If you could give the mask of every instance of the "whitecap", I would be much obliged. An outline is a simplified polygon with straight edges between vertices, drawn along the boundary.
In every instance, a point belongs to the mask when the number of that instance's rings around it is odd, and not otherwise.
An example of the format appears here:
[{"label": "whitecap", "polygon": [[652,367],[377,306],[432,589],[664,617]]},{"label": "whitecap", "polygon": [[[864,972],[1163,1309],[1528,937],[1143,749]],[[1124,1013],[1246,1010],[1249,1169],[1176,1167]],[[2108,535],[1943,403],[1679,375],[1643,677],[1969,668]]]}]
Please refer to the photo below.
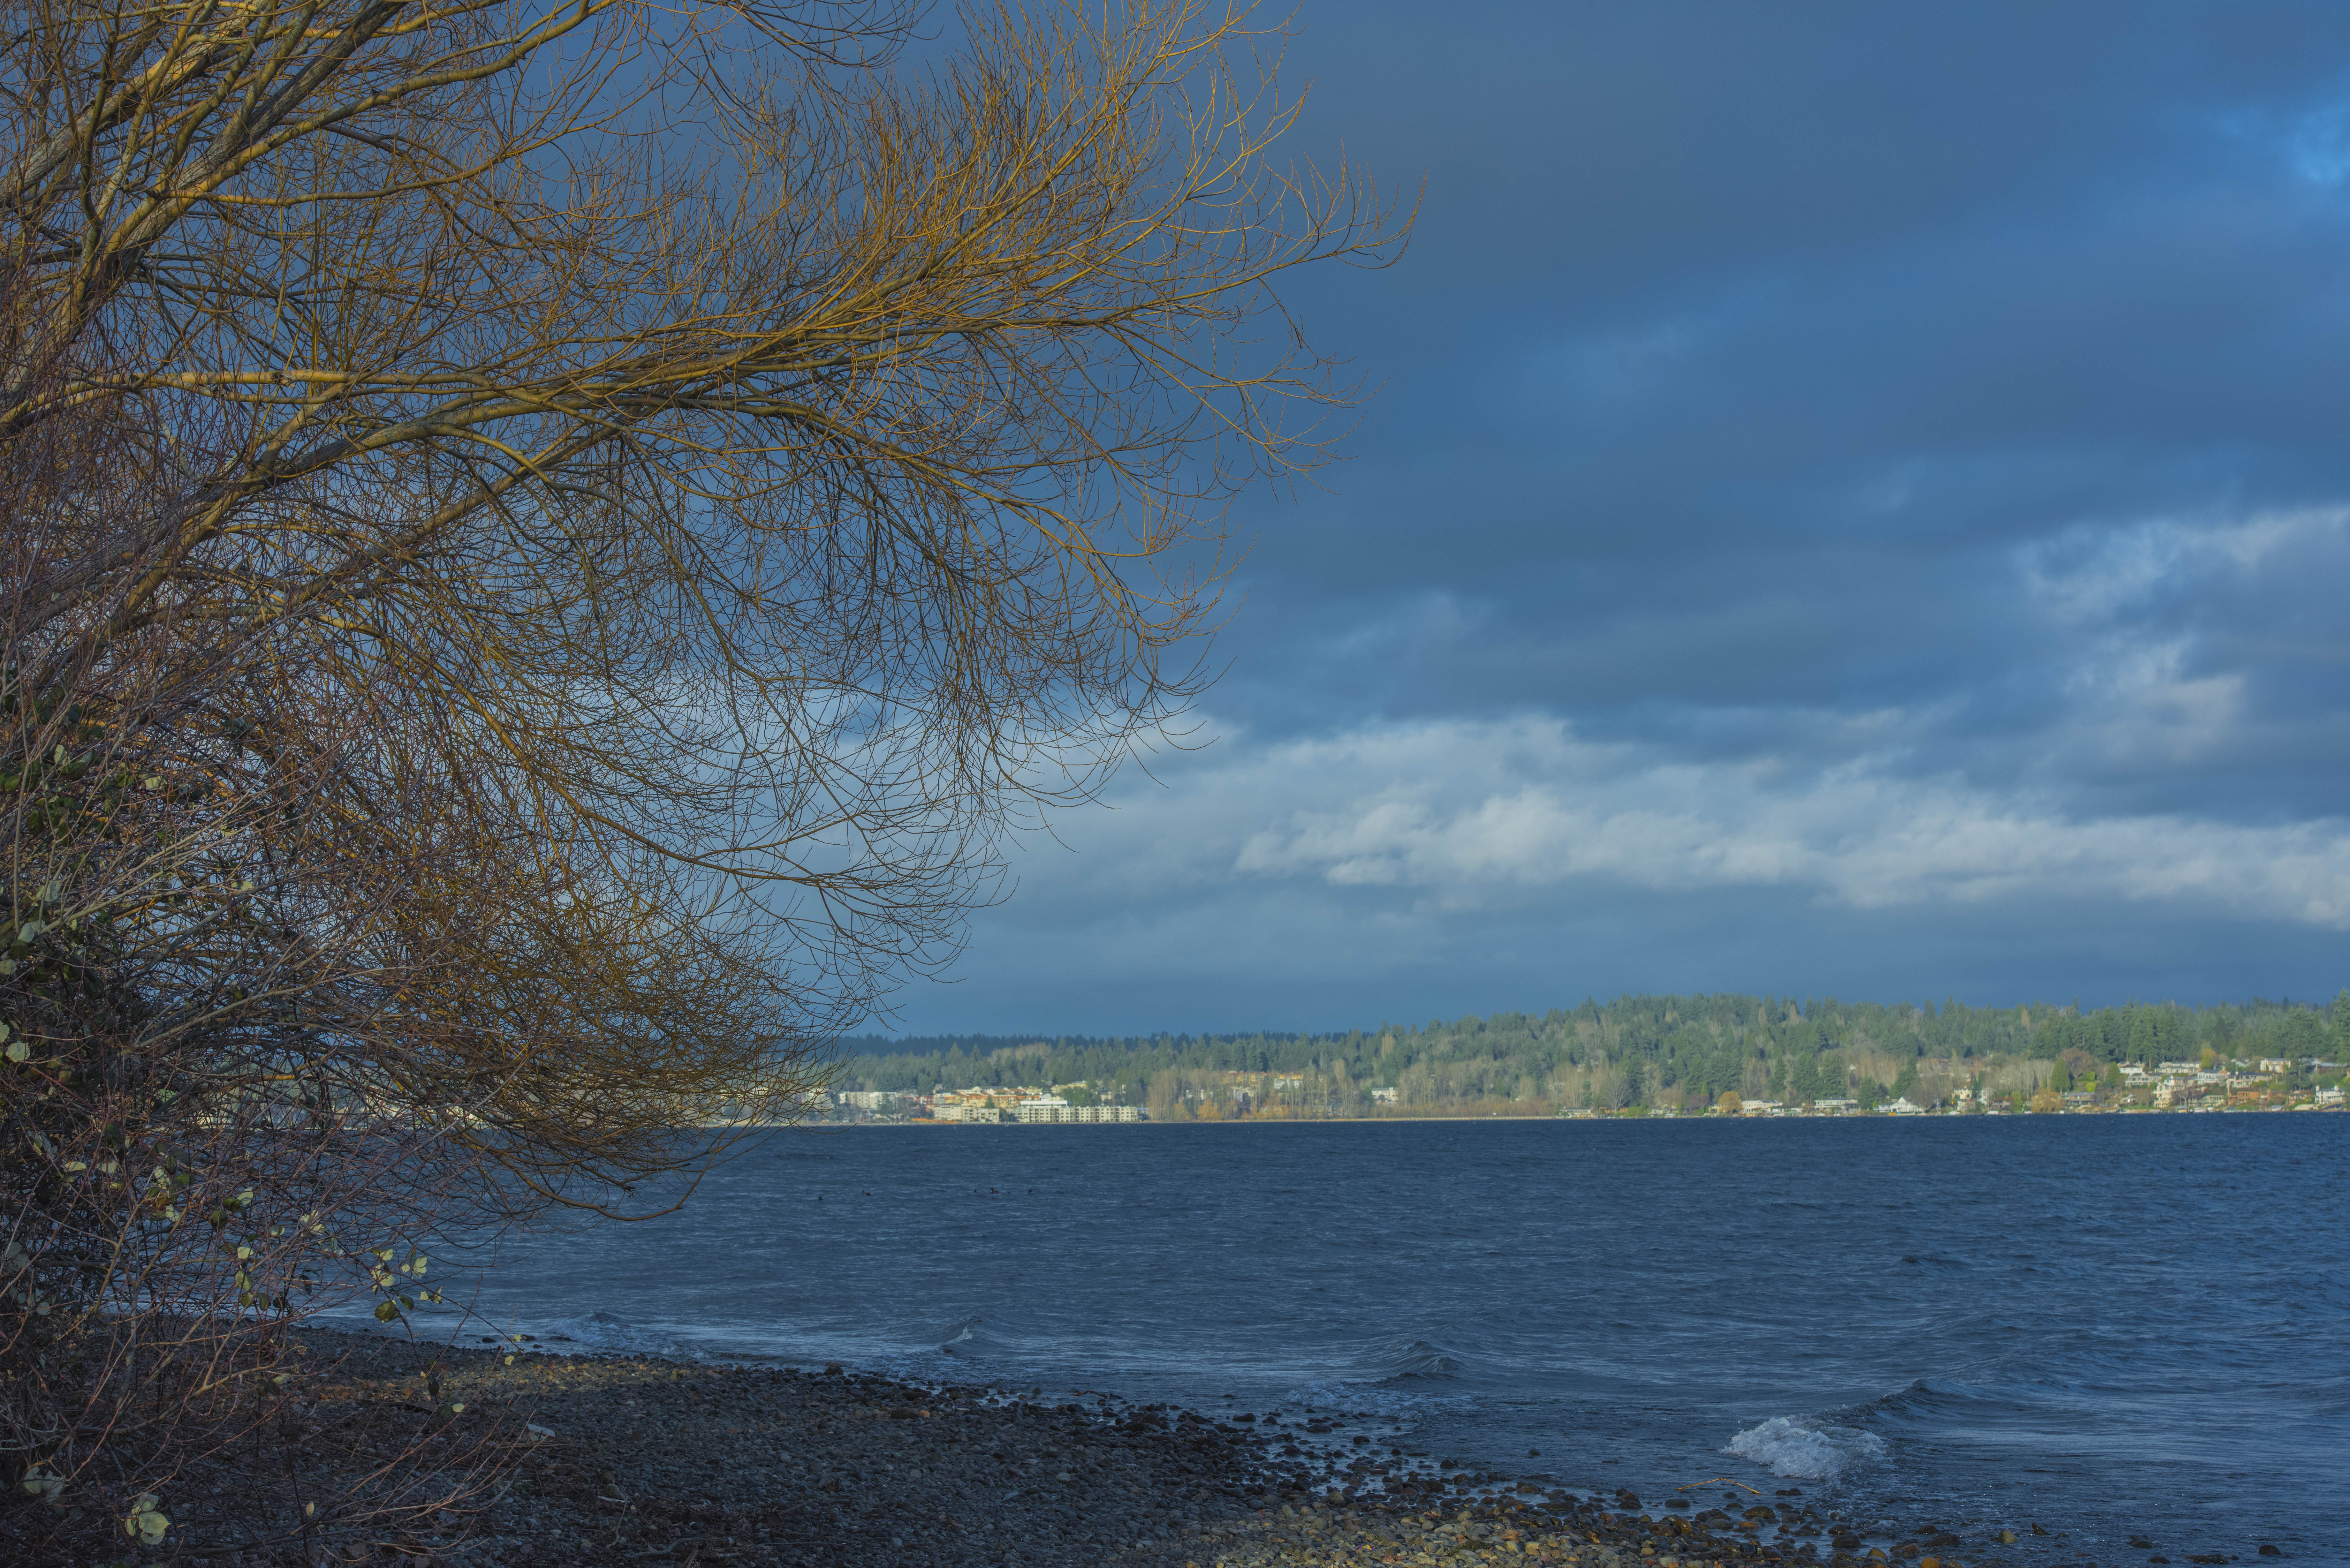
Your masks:
[{"label": "whitecap", "polygon": [[1767,1466],[1778,1477],[1826,1481],[1835,1480],[1851,1465],[1883,1460],[1888,1449],[1881,1438],[1856,1428],[1811,1424],[1798,1417],[1777,1417],[1734,1435],[1725,1451]]}]

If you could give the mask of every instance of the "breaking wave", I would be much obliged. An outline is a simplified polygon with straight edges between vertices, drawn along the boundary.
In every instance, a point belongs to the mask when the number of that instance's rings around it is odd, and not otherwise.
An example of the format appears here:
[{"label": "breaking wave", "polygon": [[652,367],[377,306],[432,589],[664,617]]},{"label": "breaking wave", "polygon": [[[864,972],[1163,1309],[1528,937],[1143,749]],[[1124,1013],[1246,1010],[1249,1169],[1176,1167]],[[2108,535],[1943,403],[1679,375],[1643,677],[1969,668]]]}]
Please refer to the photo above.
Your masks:
[{"label": "breaking wave", "polygon": [[1734,1435],[1725,1451],[1766,1466],[1778,1477],[1825,1481],[1838,1479],[1853,1465],[1882,1461],[1888,1451],[1885,1441],[1876,1435],[1856,1428],[1828,1425],[1814,1426],[1798,1417],[1777,1417]]}]

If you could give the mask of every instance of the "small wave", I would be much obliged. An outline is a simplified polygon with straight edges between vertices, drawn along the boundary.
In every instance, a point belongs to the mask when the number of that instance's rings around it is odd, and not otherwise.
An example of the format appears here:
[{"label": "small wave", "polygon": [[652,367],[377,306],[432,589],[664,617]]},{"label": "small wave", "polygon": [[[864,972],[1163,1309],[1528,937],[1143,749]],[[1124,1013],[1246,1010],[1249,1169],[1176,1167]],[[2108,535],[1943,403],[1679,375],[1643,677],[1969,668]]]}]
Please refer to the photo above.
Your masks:
[{"label": "small wave", "polygon": [[599,1311],[588,1315],[551,1321],[540,1329],[540,1348],[557,1349],[556,1342],[569,1340],[571,1352],[602,1352],[651,1355],[684,1361],[703,1360],[702,1354],[667,1332],[637,1324],[611,1313]]},{"label": "small wave", "polygon": [[985,1318],[976,1314],[967,1314],[948,1324],[938,1335],[938,1352],[948,1355],[985,1354],[998,1345],[998,1336],[991,1333]]},{"label": "small wave", "polygon": [[1310,1407],[1341,1414],[1397,1419],[1410,1419],[1440,1413],[1475,1413],[1479,1407],[1468,1397],[1416,1393],[1375,1383],[1312,1382],[1290,1390],[1280,1397],[1281,1405]]},{"label": "small wave", "polygon": [[1888,1450],[1883,1439],[1860,1428],[1829,1425],[1814,1426],[1796,1417],[1778,1417],[1734,1435],[1725,1451],[1769,1467],[1777,1477],[1826,1481],[1837,1479],[1853,1464],[1882,1461]]},{"label": "small wave", "polygon": [[1452,1379],[1464,1369],[1464,1360],[1446,1347],[1428,1340],[1417,1338],[1382,1350],[1372,1362],[1378,1374],[1377,1381],[1389,1383],[1422,1379]]}]

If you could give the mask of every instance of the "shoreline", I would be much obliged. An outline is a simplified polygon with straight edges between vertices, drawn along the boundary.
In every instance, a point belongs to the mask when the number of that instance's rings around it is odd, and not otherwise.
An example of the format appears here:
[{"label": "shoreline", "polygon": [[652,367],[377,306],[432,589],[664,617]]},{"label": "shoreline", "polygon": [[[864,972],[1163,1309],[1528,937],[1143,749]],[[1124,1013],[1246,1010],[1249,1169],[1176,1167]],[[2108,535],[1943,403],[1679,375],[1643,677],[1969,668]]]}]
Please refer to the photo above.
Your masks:
[{"label": "shoreline", "polygon": [[2335,1116],[2350,1115],[2350,1106],[2295,1105],[2255,1107],[2213,1107],[2189,1110],[2141,1107],[2105,1107],[2043,1112],[1925,1112],[1910,1114],[1878,1112],[1729,1116],[1711,1113],[1679,1113],[1669,1115],[1567,1114],[1337,1116],[1294,1117],[1243,1117],[1177,1121],[1145,1120],[1123,1124],[964,1123],[913,1118],[751,1124],[705,1124],[707,1130],[759,1131],[837,1131],[881,1128],[923,1129],[972,1127],[1222,1127],[1464,1123],[1697,1123],[1739,1125],[1789,1121],[1863,1123],[1959,1120],[1976,1121],[2072,1117],[2311,1115]]},{"label": "shoreline", "polygon": [[516,1438],[515,1464],[463,1526],[393,1547],[406,1562],[502,1568],[738,1563],[867,1568],[1065,1568],[1111,1563],[1149,1568],[1293,1568],[1297,1565],[1572,1563],[1584,1568],[1734,1568],[1768,1563],[1851,1565],[1892,1560],[1922,1568],[2001,1568],[1995,1541],[1845,1539],[1820,1506],[1711,1482],[1676,1512],[1557,1480],[1416,1461],[1374,1446],[1343,1418],[1322,1417],[1274,1429],[1170,1407],[1128,1405],[1106,1396],[1052,1404],[993,1388],[929,1387],[850,1371],[681,1363],[646,1355],[549,1354],[521,1345],[467,1349],[311,1327],[300,1332],[317,1361],[305,1393],[319,1418],[340,1419],[375,1404],[413,1408],[424,1377],[437,1374],[437,1400],[465,1407],[455,1419]]}]

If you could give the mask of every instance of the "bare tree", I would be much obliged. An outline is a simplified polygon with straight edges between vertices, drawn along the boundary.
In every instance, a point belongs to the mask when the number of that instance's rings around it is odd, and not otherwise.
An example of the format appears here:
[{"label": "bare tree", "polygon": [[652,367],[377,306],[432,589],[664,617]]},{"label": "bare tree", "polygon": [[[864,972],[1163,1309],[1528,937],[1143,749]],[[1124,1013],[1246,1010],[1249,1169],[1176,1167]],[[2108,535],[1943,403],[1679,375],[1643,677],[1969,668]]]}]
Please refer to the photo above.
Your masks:
[{"label": "bare tree", "polygon": [[[153,617],[78,666],[41,659],[74,625],[47,613],[56,567],[136,530],[151,495],[171,493],[192,442],[88,406],[64,413],[0,448],[0,556],[8,566],[0,613],[12,659],[0,676],[0,846],[6,847],[7,938],[0,969],[0,1455],[14,1508],[0,1515],[7,1554],[60,1560],[111,1537],[161,1538],[186,1499],[213,1541],[296,1539],[361,1523],[394,1530],[460,1491],[480,1445],[401,1438],[382,1454],[347,1455],[323,1486],[283,1326],[307,1310],[358,1293],[396,1306],[428,1290],[421,1260],[398,1242],[449,1210],[477,1164],[422,1106],[370,1104],[401,1061],[402,987],[432,973],[432,956],[386,944],[387,911],[407,901],[409,880],[445,864],[426,843],[393,858],[353,834],[336,797],[376,738],[371,713],[320,710],[292,682],[257,702],[270,650],[206,625]],[[412,837],[437,806],[390,813]]]},{"label": "bare tree", "polygon": [[[244,1330],[296,1314],[304,1280],[401,1298],[396,1244],[465,1194],[501,1215],[561,1202],[615,1211],[643,1179],[694,1168],[725,1142],[702,1124],[771,1120],[821,1076],[820,1045],[904,972],[949,954],[1007,822],[1087,795],[1196,691],[1223,502],[1239,484],[1319,461],[1315,410],[1340,397],[1273,292],[1284,269],[1322,257],[1383,257],[1393,233],[1352,182],[1276,168],[1267,151],[1294,112],[1242,17],[1188,5],[977,18],[958,57],[920,76],[889,67],[901,18],[853,8],[586,0],[28,0],[0,40],[0,481],[7,483],[6,711],[0,756],[16,952],[0,981],[14,1063],[5,1174],[14,1203],[7,1480],[148,1496],[213,1376],[99,1469],[143,1316],[186,1325],[178,1366],[274,1365]],[[102,1340],[112,1373],[76,1383],[23,1292],[71,1309],[84,1370]]]},{"label": "bare tree", "polygon": [[[529,851],[539,922],[526,955],[494,950],[466,972],[514,981],[513,1006],[563,1009],[556,950],[655,976],[764,974],[779,1012],[816,1035],[863,1012],[903,966],[948,952],[1010,811],[1080,797],[1196,689],[1197,665],[1170,658],[1202,627],[1213,578],[1184,547],[1215,534],[1215,504],[1243,478],[1309,464],[1320,450],[1282,410],[1332,392],[1293,330],[1251,338],[1281,270],[1320,256],[1378,253],[1352,185],[1305,183],[1264,159],[1291,109],[1257,73],[1236,20],[1140,5],[1108,26],[988,19],[960,62],[917,82],[834,70],[869,18],[688,5],[369,3],[129,5],[64,0],[32,10],[0,73],[17,116],[1,183],[21,286],[7,327],[21,363],[56,373],[10,380],[0,431],[95,402],[201,408],[234,439],[126,545],[61,568],[53,613],[79,626],[72,659],[160,614],[239,625],[313,685],[399,710],[385,765]],[[606,1080],[585,1072],[555,1093],[566,1104]]]}]

